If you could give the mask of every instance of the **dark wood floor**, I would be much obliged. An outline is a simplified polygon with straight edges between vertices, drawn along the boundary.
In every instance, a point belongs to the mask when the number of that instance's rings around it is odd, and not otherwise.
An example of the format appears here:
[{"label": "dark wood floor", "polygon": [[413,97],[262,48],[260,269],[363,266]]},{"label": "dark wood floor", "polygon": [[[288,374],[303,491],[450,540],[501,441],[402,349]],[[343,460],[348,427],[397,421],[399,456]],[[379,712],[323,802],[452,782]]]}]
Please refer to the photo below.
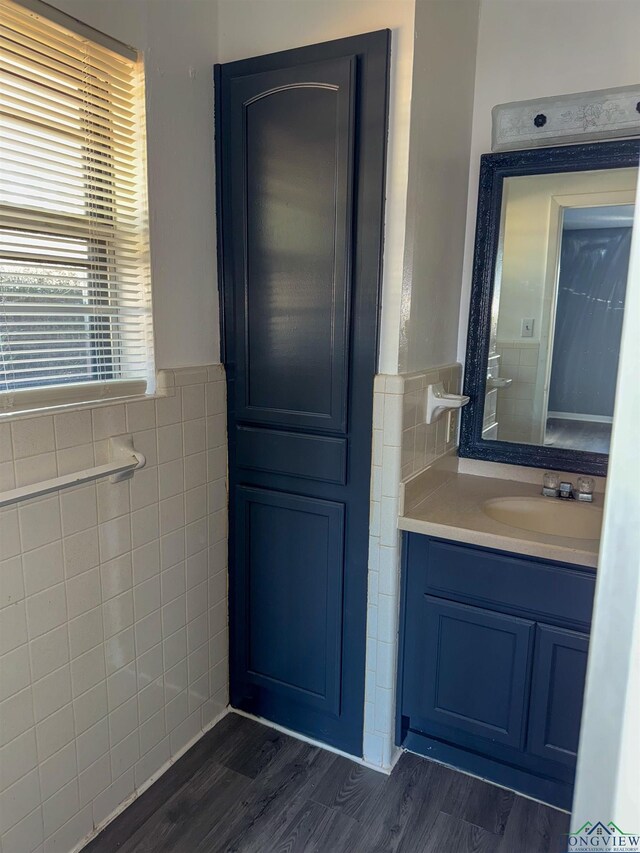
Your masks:
[{"label": "dark wood floor", "polygon": [[404,754],[389,777],[297,740],[235,714],[229,714],[93,841],[86,849],[90,853],[163,853],[232,853],[348,853],[546,853],[558,853],[567,849],[563,834],[569,830],[567,815],[409,753]]},{"label": "dark wood floor", "polygon": [[612,428],[612,424],[569,420],[565,419],[549,418],[546,426],[545,445],[550,446],[601,453],[609,453]]}]

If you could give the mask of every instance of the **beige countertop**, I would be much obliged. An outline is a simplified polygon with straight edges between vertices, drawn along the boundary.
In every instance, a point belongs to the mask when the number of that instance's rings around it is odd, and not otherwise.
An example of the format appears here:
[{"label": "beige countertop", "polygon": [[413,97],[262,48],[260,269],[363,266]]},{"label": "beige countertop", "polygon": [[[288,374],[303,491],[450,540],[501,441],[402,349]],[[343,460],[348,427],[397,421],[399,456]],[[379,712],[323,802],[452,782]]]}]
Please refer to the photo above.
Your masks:
[{"label": "beige countertop", "polygon": [[[417,483],[412,486],[412,499],[400,516],[398,524],[400,529],[460,542],[493,548],[567,563],[596,568],[600,540],[589,540],[547,535],[513,527],[494,520],[485,514],[481,508],[484,501],[495,498],[540,496],[540,485],[525,482],[450,472],[443,473],[425,482],[425,497],[421,496]],[[603,494],[595,494],[594,505],[603,506]]]}]

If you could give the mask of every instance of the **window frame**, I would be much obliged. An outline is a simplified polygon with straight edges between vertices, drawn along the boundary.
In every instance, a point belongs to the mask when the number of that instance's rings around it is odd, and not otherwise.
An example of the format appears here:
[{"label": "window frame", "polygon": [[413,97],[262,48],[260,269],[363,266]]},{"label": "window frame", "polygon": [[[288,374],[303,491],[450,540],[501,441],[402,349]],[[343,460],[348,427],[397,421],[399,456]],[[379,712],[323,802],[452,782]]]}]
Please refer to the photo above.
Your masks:
[{"label": "window frame", "polygon": [[[156,383],[150,281],[151,276],[148,226],[149,214],[147,175],[145,79],[143,57],[140,52],[38,0],[10,0],[14,5],[19,6],[50,24],[57,25],[138,65],[140,91],[132,102],[134,113],[140,124],[131,134],[132,143],[142,127],[138,167],[141,171],[139,203],[143,209],[145,220],[143,275],[147,282],[141,301],[148,319],[140,321],[147,330],[142,336],[147,368],[145,378],[122,378],[115,373],[114,366],[123,361],[123,354],[116,355],[118,335],[114,338],[112,318],[118,315],[91,313],[87,315],[88,335],[87,367],[90,378],[0,391],[0,418],[53,408],[82,406],[117,400],[155,396]],[[81,223],[89,234],[78,233],[78,240],[86,242],[87,263],[62,258],[58,261],[40,259],[36,254],[24,264],[52,269],[59,265],[66,269],[76,267],[87,272],[87,306],[92,308],[117,305],[117,296],[111,297],[108,290],[95,287],[96,281],[108,281],[116,264],[107,257],[118,253],[117,218],[108,206],[104,208],[104,216],[100,216],[100,204],[92,204],[91,191],[95,186],[95,172],[104,172],[102,200],[116,197],[116,190],[108,191],[109,184],[116,186],[118,178],[109,149],[110,136],[104,130],[104,145],[97,149],[86,143],[81,150],[84,200],[87,207],[84,213],[62,212],[6,201],[0,202],[0,214],[25,213],[25,232],[31,231],[44,239],[55,238],[69,239],[70,233],[64,226]],[[113,240],[109,240],[109,234],[91,235],[91,221],[112,221]],[[46,132],[54,132],[44,121],[18,116],[19,122],[41,128]],[[51,217],[51,230],[35,229],[27,217],[31,214],[42,222]],[[92,111],[80,109],[82,127],[91,122]],[[0,233],[17,231],[10,223],[0,225]],[[110,97],[104,96],[107,111],[112,102]],[[112,123],[114,119],[107,113],[107,122]],[[94,138],[96,130],[86,137]]]}]

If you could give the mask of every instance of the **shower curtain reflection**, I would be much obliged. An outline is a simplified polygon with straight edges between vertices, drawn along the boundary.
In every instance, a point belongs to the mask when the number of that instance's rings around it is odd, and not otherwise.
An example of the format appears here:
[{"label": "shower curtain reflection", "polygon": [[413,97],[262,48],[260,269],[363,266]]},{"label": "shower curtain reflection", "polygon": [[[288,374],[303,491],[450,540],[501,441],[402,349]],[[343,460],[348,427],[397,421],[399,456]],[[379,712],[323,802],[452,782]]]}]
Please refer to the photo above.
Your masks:
[{"label": "shower curtain reflection", "polygon": [[567,211],[562,238],[552,364],[550,382],[545,444],[607,453],[609,448],[615,393],[619,347],[623,316],[632,227],[572,227],[574,220],[568,215],[574,211]]}]

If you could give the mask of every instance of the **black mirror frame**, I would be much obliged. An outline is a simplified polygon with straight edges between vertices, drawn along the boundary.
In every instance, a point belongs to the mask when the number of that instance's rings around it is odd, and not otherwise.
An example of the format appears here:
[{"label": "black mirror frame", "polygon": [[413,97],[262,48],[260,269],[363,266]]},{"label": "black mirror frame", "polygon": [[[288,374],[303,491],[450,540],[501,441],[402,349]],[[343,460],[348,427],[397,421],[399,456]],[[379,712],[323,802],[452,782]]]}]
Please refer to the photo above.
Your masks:
[{"label": "black mirror frame", "polygon": [[607,474],[608,454],[483,439],[482,435],[487,363],[490,341],[490,319],[501,218],[503,183],[506,177],[604,169],[638,167],[640,158],[640,139],[523,150],[483,155],[481,159],[474,257],[464,383],[464,393],[470,397],[470,402],[462,411],[459,456],[467,458],[603,476]]}]

